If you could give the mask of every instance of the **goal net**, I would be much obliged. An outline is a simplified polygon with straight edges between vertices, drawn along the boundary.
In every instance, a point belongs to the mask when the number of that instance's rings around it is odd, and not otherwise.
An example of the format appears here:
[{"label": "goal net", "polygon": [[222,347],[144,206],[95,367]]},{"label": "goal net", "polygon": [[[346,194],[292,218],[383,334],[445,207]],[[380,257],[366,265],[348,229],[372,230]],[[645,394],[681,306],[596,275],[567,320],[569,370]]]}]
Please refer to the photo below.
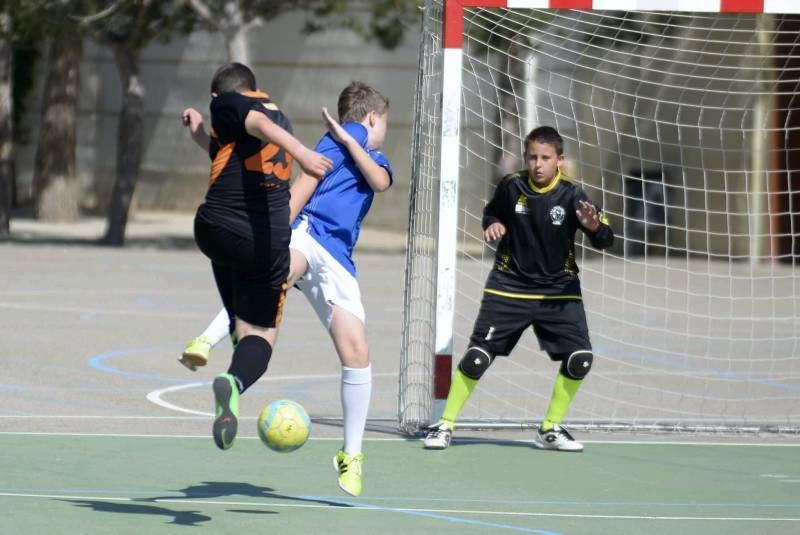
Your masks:
[{"label": "goal net", "polygon": [[[554,125],[565,139],[565,169],[606,212],[617,237],[613,248],[597,252],[579,231],[575,246],[596,362],[570,409],[565,423],[577,428],[735,432],[800,432],[800,62],[800,3],[778,0],[617,1],[595,0],[448,2],[429,0],[424,9],[416,100],[399,405],[400,428],[413,433],[437,418],[453,371],[466,348],[495,252],[482,241],[481,212],[502,175],[524,167],[521,156],[525,134],[537,125]],[[459,426],[537,426],[547,407],[558,368],[545,356],[529,329],[509,358],[498,358],[470,398],[459,421]],[[677,12],[544,9],[540,7],[656,6]]]}]

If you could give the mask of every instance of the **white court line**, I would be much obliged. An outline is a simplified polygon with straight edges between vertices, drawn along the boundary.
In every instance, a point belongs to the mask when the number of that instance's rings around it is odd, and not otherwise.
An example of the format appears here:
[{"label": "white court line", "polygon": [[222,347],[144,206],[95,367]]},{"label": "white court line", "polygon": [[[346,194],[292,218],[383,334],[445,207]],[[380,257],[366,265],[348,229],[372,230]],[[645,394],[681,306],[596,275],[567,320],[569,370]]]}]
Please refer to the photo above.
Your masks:
[{"label": "white court line", "polygon": [[[4,290],[4,295],[37,296],[62,295],[108,294],[121,295],[181,295],[185,295],[187,290],[179,290],[157,289],[151,287],[138,289],[130,288],[112,288],[92,289],[88,288],[74,289],[25,290]],[[218,297],[218,292],[204,292],[207,296]],[[201,294],[192,288],[192,296]]]},{"label": "white court line", "polygon": [[[179,406],[162,399],[162,395],[168,393],[186,389],[208,386],[210,382],[196,382],[177,385],[175,385],[152,391],[146,395],[146,398],[153,403],[169,410],[191,414],[210,417],[214,416],[212,412],[199,411],[192,409]],[[258,382],[275,382],[299,380],[303,381],[307,380],[322,379],[339,379],[341,374],[305,374],[307,375],[284,376],[266,376],[261,378]],[[381,373],[373,373],[372,378],[386,377],[395,378],[398,374],[395,372],[383,372]]]},{"label": "white court line", "polygon": [[[583,443],[602,445],[606,444],[615,445],[634,445],[638,446],[657,445],[680,446],[726,446],[749,447],[800,447],[800,443],[748,443],[656,441],[586,440],[582,440]],[[0,435],[35,436],[54,436],[97,437],[170,438],[208,439],[208,435],[178,435],[144,434],[99,433],[77,432],[39,432],[17,431],[0,431]],[[414,442],[421,442],[424,438],[398,437],[390,438],[364,437],[363,441],[370,441],[379,442],[383,441]],[[466,437],[453,439],[457,442],[466,443],[473,443],[492,442],[491,438],[482,438],[472,439]],[[532,444],[534,440],[521,440],[499,438],[495,440],[500,443],[509,443]],[[342,438],[328,437],[316,437],[310,436],[309,440],[323,441],[340,440]],[[150,419],[188,419],[195,420],[200,418],[171,418],[143,416],[133,418]],[[236,439],[252,440],[259,439],[255,436],[241,436]],[[66,418],[58,415],[49,416],[40,415],[39,418]],[[104,418],[102,417],[88,417],[75,416],[71,418]],[[257,420],[253,417],[241,418],[241,420]],[[26,418],[29,416],[22,416],[14,418]]]},{"label": "white court line", "polygon": [[204,386],[208,383],[197,382],[182,385],[178,385],[155,390],[147,394],[146,397],[149,401],[164,408],[178,412],[210,417],[214,416],[212,412],[199,411],[178,406],[162,399],[161,400],[161,395],[167,393],[180,390]]},{"label": "white court line", "polygon": [[[247,502],[224,501],[168,498],[153,500],[153,503],[197,504],[227,506],[302,508],[310,508],[343,511],[365,510],[383,512],[388,511],[418,513],[503,516],[577,518],[588,519],[686,521],[742,521],[765,522],[799,522],[800,518],[738,517],[702,517],[680,516],[640,515],[608,515],[586,514],[531,512],[484,510],[435,509],[431,508],[405,508],[370,505],[361,506],[342,501],[342,504],[348,506],[309,503]],[[87,500],[116,501],[140,501],[134,498],[68,495],[55,495],[27,493],[10,493],[0,492],[0,496],[31,498]],[[315,498],[291,497],[289,498],[313,500]]]},{"label": "white court line", "polygon": [[129,315],[149,317],[161,317],[168,316],[172,318],[208,318],[210,314],[204,313],[199,313],[177,312],[166,310],[112,310],[99,308],[81,307],[70,307],[47,305],[32,305],[4,302],[0,302],[0,308],[19,310],[39,311],[55,313],[67,312],[83,314]]},{"label": "white court line", "polygon": [[[0,419],[84,419],[107,420],[138,420],[142,419],[147,420],[206,420],[206,417],[170,416],[138,415],[40,415],[32,415],[28,414],[16,415],[9,415],[0,415]],[[243,417],[242,419],[246,419],[251,417]],[[253,416],[251,419],[255,419]]]},{"label": "white court line", "polygon": [[[131,434],[109,433],[67,432],[30,432],[0,431],[0,436],[4,435],[15,436],[34,436],[57,437],[65,436],[74,437],[92,437],[115,438],[148,438],[171,439],[194,439],[209,440],[210,434],[196,435],[174,435],[152,434]],[[364,437],[364,441],[378,442],[387,441],[408,441],[409,439],[399,437],[389,438],[384,437],[378,438],[370,438]],[[308,441],[342,441],[341,437],[309,437]],[[236,440],[261,440],[256,436],[237,436]]]}]

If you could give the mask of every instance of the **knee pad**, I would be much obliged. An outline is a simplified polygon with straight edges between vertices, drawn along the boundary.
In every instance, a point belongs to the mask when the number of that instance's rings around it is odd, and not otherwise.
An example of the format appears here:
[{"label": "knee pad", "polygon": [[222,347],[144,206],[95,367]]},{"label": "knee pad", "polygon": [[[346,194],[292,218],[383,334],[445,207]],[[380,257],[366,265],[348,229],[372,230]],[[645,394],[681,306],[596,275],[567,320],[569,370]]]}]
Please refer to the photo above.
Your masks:
[{"label": "knee pad", "polygon": [[469,378],[477,380],[484,374],[494,360],[494,356],[489,353],[480,347],[473,346],[468,348],[461,360],[458,367],[461,372]]},{"label": "knee pad", "polygon": [[586,350],[580,350],[572,353],[566,358],[562,360],[561,371],[562,374],[572,379],[581,380],[588,374],[591,368],[593,360],[593,352]]}]

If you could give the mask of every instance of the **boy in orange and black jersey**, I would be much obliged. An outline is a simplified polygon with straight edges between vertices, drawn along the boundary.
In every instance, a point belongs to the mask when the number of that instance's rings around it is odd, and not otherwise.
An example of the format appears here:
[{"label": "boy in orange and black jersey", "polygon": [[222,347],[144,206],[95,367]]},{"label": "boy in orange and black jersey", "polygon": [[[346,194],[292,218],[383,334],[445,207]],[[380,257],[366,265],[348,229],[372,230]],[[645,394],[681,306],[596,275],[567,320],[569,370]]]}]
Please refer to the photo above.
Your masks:
[{"label": "boy in orange and black jersey", "polygon": [[453,378],[441,420],[429,429],[424,444],[428,449],[442,449],[448,446],[457,417],[479,380],[497,356],[509,356],[525,329],[532,325],[542,350],[546,351],[551,359],[561,363],[548,410],[535,438],[535,443],[539,448],[566,451],[580,451],[584,448],[560,425],[573,398],[592,364],[593,356],[583,304],[574,248],[575,233],[580,228],[595,248],[604,249],[613,243],[614,235],[606,217],[579,186],[567,178],[559,169],[563,161],[563,139],[552,127],[539,127],[527,135],[525,142],[526,169],[506,176],[497,187],[494,196],[485,208],[483,219],[484,236],[487,241],[499,240],[494,266],[487,279],[480,308],[467,349]]},{"label": "boy in orange and black jersey", "polygon": [[241,235],[254,235],[263,224],[268,224],[273,232],[273,239],[289,239],[289,180],[291,176],[293,158],[285,149],[278,145],[247,134],[245,130],[245,118],[252,109],[264,115],[276,125],[291,134],[292,126],[285,116],[264,92],[255,91],[221,93],[213,99],[210,106],[212,127],[208,152],[213,162],[209,188],[200,212],[201,216],[217,217],[224,226]]},{"label": "boy in orange and black jersey", "polygon": [[255,77],[249,68],[237,62],[222,66],[215,74],[211,88],[212,99],[210,107],[212,127],[211,136],[205,133],[200,113],[191,108],[184,111],[183,120],[195,142],[209,152],[212,159],[209,188],[204,203],[198,208],[195,220],[195,240],[201,251],[211,260],[213,273],[222,301],[235,328],[237,343],[227,373],[216,376],[213,385],[217,413],[211,432],[219,449],[229,449],[237,433],[239,395],[260,378],[266,371],[275,341],[284,301],[290,264],[289,181],[293,157],[311,175],[322,177],[333,165],[328,158],[305,147],[292,135],[290,123],[266,94],[257,91]]}]

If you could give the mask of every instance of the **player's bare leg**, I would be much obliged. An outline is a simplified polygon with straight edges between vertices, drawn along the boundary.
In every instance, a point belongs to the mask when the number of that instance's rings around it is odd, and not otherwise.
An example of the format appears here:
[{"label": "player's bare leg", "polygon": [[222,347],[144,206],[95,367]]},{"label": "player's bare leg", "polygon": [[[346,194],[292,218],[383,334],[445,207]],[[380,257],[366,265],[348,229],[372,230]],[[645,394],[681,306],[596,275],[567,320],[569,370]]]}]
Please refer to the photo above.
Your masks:
[{"label": "player's bare leg", "polygon": [[342,373],[341,396],[344,419],[344,445],[334,458],[334,465],[339,474],[339,486],[347,493],[356,496],[362,493],[362,467],[363,461],[362,444],[371,394],[371,370],[365,326],[360,319],[343,308],[332,305],[333,309],[330,334],[342,364]]},{"label": "player's bare leg", "polygon": [[290,288],[308,271],[308,262],[305,256],[301,252],[296,249],[290,248],[290,266],[289,275],[287,280],[287,284]]}]

